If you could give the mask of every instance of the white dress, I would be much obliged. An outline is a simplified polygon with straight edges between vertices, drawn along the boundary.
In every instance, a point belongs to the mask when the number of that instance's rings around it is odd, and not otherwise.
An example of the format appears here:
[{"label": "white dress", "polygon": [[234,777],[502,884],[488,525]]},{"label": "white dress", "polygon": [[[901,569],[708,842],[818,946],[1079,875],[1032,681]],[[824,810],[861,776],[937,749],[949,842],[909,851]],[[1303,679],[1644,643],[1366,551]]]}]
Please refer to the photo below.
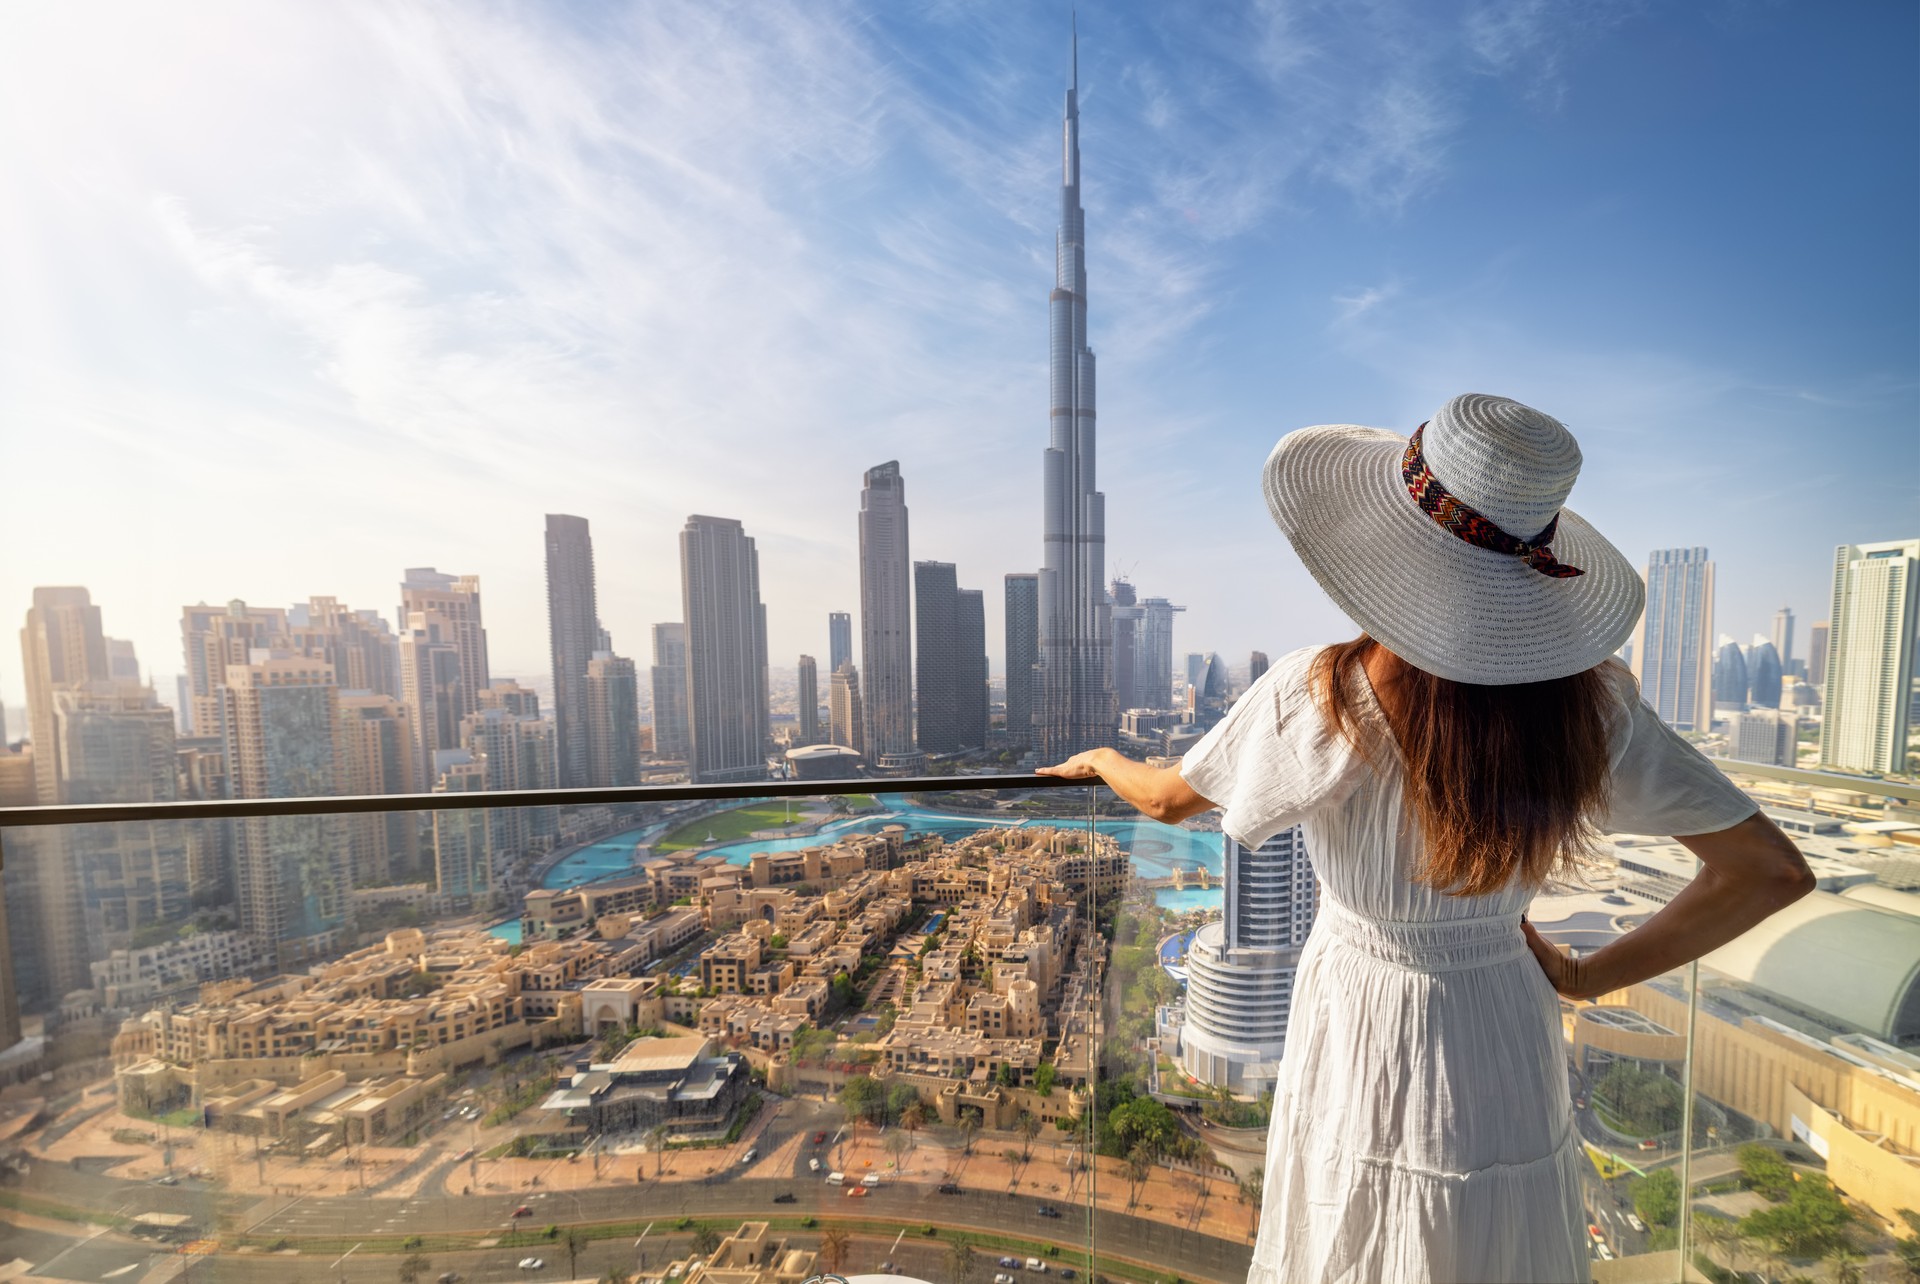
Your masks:
[{"label": "white dress", "polygon": [[[1518,920],[1533,894],[1519,886],[1481,897],[1446,897],[1412,881],[1418,843],[1406,822],[1399,771],[1378,772],[1327,728],[1308,688],[1313,648],[1282,658],[1183,759],[1181,774],[1195,790],[1224,809],[1223,829],[1250,847],[1299,822],[1320,884],[1320,908],[1296,975],[1288,1037],[1274,1096],[1261,1223],[1248,1284],[1414,1284],[1419,1281],[1588,1281],[1590,1274],[1578,1173],[1582,1158],[1573,1121],[1557,996],[1525,945]],[[1622,671],[1616,684],[1621,703],[1610,740],[1611,804],[1602,829],[1662,835],[1716,832],[1749,817],[1756,805],[1657,718]],[[1369,692],[1360,696],[1367,717],[1380,717]]]}]

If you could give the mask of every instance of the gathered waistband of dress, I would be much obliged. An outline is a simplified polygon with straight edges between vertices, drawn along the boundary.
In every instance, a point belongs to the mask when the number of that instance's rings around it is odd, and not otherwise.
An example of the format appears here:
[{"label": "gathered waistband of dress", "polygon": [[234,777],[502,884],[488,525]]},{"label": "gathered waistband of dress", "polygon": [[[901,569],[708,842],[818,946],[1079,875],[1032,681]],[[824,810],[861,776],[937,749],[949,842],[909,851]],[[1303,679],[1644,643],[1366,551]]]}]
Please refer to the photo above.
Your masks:
[{"label": "gathered waistband of dress", "polygon": [[1313,929],[1388,964],[1411,971],[1439,973],[1487,967],[1530,956],[1520,925],[1521,912],[1462,919],[1422,921],[1375,920],[1355,912],[1322,895]]}]

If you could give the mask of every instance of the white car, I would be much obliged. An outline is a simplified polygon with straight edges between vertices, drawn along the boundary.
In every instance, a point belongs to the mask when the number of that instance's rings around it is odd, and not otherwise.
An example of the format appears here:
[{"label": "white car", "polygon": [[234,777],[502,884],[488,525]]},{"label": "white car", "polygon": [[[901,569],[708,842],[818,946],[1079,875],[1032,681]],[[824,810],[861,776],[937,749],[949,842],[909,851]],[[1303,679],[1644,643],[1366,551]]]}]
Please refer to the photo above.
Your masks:
[{"label": "white car", "polygon": [[1625,1217],[1628,1224],[1635,1231],[1639,1233],[1645,1233],[1647,1229],[1645,1224],[1635,1213],[1627,1213]]},{"label": "white car", "polygon": [[993,1278],[993,1284],[1015,1284],[1014,1278],[1010,1275],[1003,1272],[996,1274]]},{"label": "white car", "polygon": [[1026,1261],[1026,1270],[1038,1273],[1046,1273],[1048,1268],[1047,1264],[1044,1260],[1030,1256]]},{"label": "white car", "polygon": [[822,1164],[818,1158],[809,1158],[810,1172],[818,1174],[821,1170]]},{"label": "white car", "polygon": [[520,1260],[517,1268],[523,1271],[535,1271],[543,1269],[545,1264],[543,1259],[536,1257],[528,1257]]}]

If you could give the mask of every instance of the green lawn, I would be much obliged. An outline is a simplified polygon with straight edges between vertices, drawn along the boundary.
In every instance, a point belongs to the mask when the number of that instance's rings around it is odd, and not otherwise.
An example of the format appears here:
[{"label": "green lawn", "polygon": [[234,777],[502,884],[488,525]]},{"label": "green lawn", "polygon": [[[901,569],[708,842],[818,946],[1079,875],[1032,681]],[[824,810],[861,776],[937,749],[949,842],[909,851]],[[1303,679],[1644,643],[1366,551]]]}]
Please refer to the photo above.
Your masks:
[{"label": "green lawn", "polygon": [[779,828],[790,819],[797,821],[803,818],[802,806],[773,801],[752,803],[700,819],[670,831],[655,845],[655,851],[662,854],[703,845],[709,833],[718,841],[730,841],[749,837],[754,831]]}]

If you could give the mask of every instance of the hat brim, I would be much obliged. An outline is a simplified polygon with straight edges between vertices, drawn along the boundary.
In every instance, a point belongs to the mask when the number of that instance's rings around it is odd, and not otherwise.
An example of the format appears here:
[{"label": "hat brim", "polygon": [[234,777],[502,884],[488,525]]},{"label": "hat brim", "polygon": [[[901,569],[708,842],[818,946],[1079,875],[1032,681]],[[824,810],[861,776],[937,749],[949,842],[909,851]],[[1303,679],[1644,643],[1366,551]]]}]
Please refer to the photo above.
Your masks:
[{"label": "hat brim", "polygon": [[1264,467],[1264,490],[1271,515],[1322,589],[1362,629],[1408,663],[1448,680],[1485,685],[1507,685],[1553,679],[1588,670],[1612,655],[1630,638],[1644,607],[1644,585],[1637,571],[1612,544],[1570,509],[1562,509],[1552,548],[1556,559],[1585,573],[1568,579],[1544,576],[1519,559],[1469,544],[1433,521],[1410,497],[1399,470],[1408,437],[1388,430],[1350,425],[1323,425],[1294,431],[1278,443]]}]

